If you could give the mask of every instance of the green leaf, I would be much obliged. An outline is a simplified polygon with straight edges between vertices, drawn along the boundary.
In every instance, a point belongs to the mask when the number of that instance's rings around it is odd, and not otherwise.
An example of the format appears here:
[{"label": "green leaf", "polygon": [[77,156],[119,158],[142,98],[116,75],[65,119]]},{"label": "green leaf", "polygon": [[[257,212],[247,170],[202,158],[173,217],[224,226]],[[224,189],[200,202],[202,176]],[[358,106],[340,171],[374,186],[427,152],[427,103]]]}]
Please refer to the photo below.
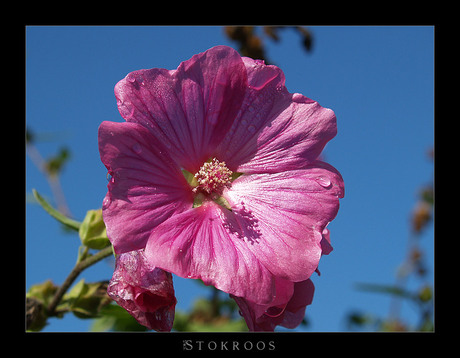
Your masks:
[{"label": "green leaf", "polygon": [[58,309],[68,309],[72,311],[74,315],[80,318],[94,318],[99,316],[99,313],[102,307],[110,302],[110,300],[106,294],[106,283],[104,282],[86,283],[84,279],[83,279],[76,283],[73,287],[63,298],[61,303],[58,307]]},{"label": "green leaf", "polygon": [[94,332],[113,331],[147,331],[148,328],[138,323],[135,318],[130,315],[125,309],[117,305],[112,303],[107,305],[100,309],[99,314],[100,317],[94,320],[90,330]]},{"label": "green leaf", "polygon": [[202,332],[237,332],[248,331],[247,325],[243,319],[239,319],[237,320],[224,320],[221,322],[204,323],[198,322],[192,322],[189,326],[189,331]]},{"label": "green leaf", "polygon": [[434,194],[433,187],[431,186],[430,186],[423,188],[423,189],[420,194],[421,197],[423,201],[432,206],[434,205]]},{"label": "green leaf", "polygon": [[428,302],[432,300],[433,294],[431,287],[427,286],[423,286],[418,293],[418,299],[422,302]]},{"label": "green leaf", "polygon": [[46,307],[51,301],[58,288],[58,287],[53,284],[51,280],[48,280],[43,283],[32,285],[29,289],[26,295],[27,298],[31,297],[36,299],[41,302]]},{"label": "green leaf", "polygon": [[81,224],[79,230],[79,234],[82,244],[90,248],[99,250],[104,248],[110,245],[110,241],[108,240],[106,232],[106,228],[102,216],[102,208],[97,210],[89,210],[87,213],[85,218]]},{"label": "green leaf", "polygon": [[41,205],[46,212],[61,223],[70,228],[74,230],[78,231],[80,227],[80,222],[76,221],[72,219],[68,218],[50,205],[35,189],[32,189],[33,194],[38,203]]},{"label": "green leaf", "polygon": [[205,199],[205,196],[201,193],[199,193],[195,196],[192,207],[194,208],[198,207],[202,205]]},{"label": "green leaf", "polygon": [[224,208],[230,211],[232,211],[232,209],[229,203],[228,202],[223,196],[219,196],[218,198],[214,200],[215,202]]},{"label": "green leaf", "polygon": [[81,279],[80,281],[76,283],[68,293],[64,295],[63,300],[65,300],[71,303],[71,304],[75,301],[83,294],[88,290],[87,284],[86,284],[84,279]]},{"label": "green leaf", "polygon": [[244,174],[240,172],[233,172],[231,176],[231,180],[232,182],[238,178],[242,175]]},{"label": "green leaf", "polygon": [[182,172],[185,178],[189,184],[190,185],[193,187],[197,187],[198,186],[198,182],[195,176],[190,172],[184,169],[182,169]]},{"label": "green leaf", "polygon": [[57,155],[48,159],[45,166],[47,170],[50,175],[55,176],[60,173],[64,165],[70,158],[70,152],[68,148],[64,147],[62,147],[57,154]]}]

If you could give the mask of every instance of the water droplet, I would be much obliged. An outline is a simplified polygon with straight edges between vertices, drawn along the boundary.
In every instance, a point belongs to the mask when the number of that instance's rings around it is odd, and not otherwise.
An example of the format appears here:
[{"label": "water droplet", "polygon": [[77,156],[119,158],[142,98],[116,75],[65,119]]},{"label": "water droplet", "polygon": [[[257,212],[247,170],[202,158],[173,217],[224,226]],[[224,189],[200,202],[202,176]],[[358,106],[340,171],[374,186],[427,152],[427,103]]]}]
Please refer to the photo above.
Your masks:
[{"label": "water droplet", "polygon": [[247,121],[243,119],[241,122],[242,125],[247,125]]},{"label": "water droplet", "polygon": [[127,101],[120,100],[118,103],[118,106],[121,116],[127,120],[131,118],[133,115],[135,109],[131,102]]},{"label": "water droplet", "polygon": [[256,127],[252,125],[249,125],[251,126],[247,126],[249,127],[247,128],[250,133],[254,133],[256,129]]},{"label": "water droplet", "polygon": [[142,148],[141,145],[140,145],[136,143],[136,144],[133,145],[132,149],[136,154],[140,154],[142,152]]},{"label": "water droplet", "polygon": [[317,178],[316,179],[316,180],[321,186],[325,188],[329,188],[331,185],[332,184],[330,179],[326,177],[321,176]]},{"label": "water droplet", "polygon": [[107,196],[106,196],[103,201],[102,205],[102,209],[106,209],[110,204],[111,203],[111,199]]},{"label": "water droplet", "polygon": [[113,178],[113,176],[109,173],[111,172],[107,172],[106,178],[108,182],[111,182]]}]

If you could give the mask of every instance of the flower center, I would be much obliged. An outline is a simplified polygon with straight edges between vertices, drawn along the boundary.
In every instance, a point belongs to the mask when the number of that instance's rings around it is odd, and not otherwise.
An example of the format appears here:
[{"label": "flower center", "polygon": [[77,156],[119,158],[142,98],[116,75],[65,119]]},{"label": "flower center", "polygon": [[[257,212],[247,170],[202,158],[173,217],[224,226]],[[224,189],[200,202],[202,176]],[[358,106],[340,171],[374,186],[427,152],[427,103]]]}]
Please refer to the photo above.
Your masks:
[{"label": "flower center", "polygon": [[225,162],[219,162],[215,157],[210,161],[205,162],[198,172],[193,176],[196,178],[198,185],[196,189],[200,189],[204,192],[208,194],[222,194],[223,189],[229,186],[231,182],[232,178],[232,171],[227,168]]}]

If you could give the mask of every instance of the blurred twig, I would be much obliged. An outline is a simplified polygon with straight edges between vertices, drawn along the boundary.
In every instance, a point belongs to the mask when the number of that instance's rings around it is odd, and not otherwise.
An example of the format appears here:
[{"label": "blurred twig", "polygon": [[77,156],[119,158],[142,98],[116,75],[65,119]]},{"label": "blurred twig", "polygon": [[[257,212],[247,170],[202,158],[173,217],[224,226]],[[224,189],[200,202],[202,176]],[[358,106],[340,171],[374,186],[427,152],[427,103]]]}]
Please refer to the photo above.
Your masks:
[{"label": "blurred twig", "polygon": [[46,160],[43,158],[35,144],[35,134],[28,128],[26,132],[26,150],[27,154],[35,166],[42,172],[50,186],[57,208],[65,216],[72,217],[64,195],[60,181],[59,175],[64,165],[68,160],[70,156],[70,153],[68,149],[64,147],[60,149],[57,155]]},{"label": "blurred twig", "polygon": [[266,36],[277,43],[280,39],[279,31],[286,29],[291,29],[298,33],[301,37],[301,44],[307,52],[311,52],[313,47],[313,37],[311,32],[305,26],[262,26],[263,33],[259,35],[256,27],[252,26],[225,26],[224,29],[225,33],[229,39],[238,43],[238,50],[242,56],[246,56],[255,59],[264,60],[266,64],[274,64],[267,56],[263,37]]}]

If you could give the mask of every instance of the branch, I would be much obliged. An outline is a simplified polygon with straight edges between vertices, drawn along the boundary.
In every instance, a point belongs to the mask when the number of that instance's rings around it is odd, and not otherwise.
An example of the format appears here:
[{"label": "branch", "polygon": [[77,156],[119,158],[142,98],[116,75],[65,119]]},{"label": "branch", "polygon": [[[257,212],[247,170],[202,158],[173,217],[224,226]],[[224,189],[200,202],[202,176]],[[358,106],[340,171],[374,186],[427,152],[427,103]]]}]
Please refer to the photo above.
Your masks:
[{"label": "branch", "polygon": [[49,316],[57,315],[56,308],[64,295],[69,288],[81,272],[90,266],[107,257],[112,254],[112,246],[110,245],[91,256],[77,263],[64,282],[59,288],[53,298],[47,309]]}]

